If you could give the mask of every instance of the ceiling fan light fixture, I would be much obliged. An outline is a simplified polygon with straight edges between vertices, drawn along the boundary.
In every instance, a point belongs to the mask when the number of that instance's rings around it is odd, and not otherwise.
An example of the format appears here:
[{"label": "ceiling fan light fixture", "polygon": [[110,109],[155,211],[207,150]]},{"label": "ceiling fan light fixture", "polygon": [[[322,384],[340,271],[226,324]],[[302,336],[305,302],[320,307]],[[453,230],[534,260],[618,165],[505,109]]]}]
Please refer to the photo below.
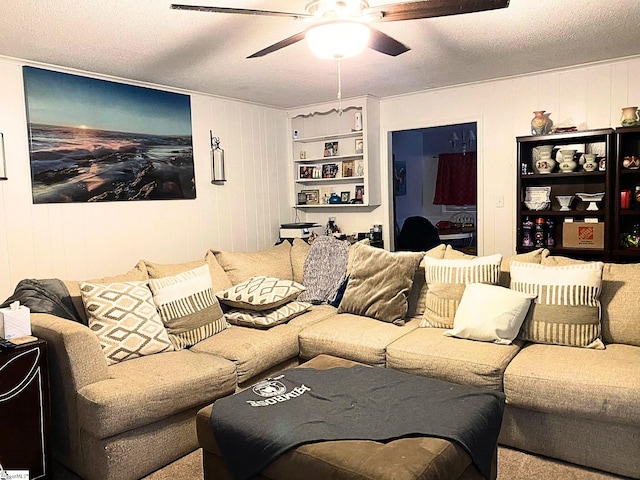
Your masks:
[{"label": "ceiling fan light fixture", "polygon": [[325,59],[341,59],[355,56],[362,52],[366,47],[369,40],[370,32],[369,26],[363,23],[355,21],[339,21],[321,23],[312,27],[307,31],[305,36],[310,49],[317,57]]}]

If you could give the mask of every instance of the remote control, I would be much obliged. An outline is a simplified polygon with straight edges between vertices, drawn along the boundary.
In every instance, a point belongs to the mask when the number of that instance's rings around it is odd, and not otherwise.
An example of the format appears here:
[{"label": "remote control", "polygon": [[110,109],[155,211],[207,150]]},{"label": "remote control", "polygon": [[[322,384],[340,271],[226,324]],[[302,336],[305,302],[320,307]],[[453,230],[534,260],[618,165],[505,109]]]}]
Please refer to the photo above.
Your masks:
[{"label": "remote control", "polygon": [[12,349],[16,347],[16,344],[15,344],[9,340],[8,339],[0,338],[0,349],[4,350],[8,350]]}]

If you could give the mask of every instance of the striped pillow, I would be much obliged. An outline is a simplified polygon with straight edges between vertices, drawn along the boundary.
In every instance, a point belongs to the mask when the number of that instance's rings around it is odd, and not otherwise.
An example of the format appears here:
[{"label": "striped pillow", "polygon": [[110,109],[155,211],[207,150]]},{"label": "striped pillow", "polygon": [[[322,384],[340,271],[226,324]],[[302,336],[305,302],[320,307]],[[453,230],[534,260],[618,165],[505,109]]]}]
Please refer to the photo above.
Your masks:
[{"label": "striped pillow", "polygon": [[543,265],[511,262],[511,289],[536,295],[532,308],[527,315],[520,333],[520,338],[533,342],[600,349],[605,348],[601,339],[600,310],[599,296],[601,291],[603,266],[603,262],[590,262],[582,264],[550,267]]},{"label": "striped pillow", "polygon": [[455,314],[467,284],[478,283],[497,285],[500,277],[501,253],[489,256],[467,259],[435,259],[428,256],[424,257],[426,282],[428,287],[424,314],[420,327],[453,328]]},{"label": "striped pillow", "polygon": [[228,326],[214,292],[208,264],[198,267],[176,275],[149,280],[150,287],[161,318],[176,349],[183,349],[222,331]]}]

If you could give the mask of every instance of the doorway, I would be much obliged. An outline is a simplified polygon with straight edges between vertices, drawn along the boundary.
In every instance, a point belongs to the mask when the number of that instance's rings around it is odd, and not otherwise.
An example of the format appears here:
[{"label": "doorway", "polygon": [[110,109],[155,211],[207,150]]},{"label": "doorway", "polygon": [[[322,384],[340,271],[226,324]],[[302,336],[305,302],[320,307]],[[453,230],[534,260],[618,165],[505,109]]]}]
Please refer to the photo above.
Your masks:
[{"label": "doorway", "polygon": [[398,245],[398,236],[405,220],[410,217],[424,217],[437,226],[442,241],[470,254],[477,255],[477,122],[456,124],[396,131],[391,132],[392,173],[394,245]]}]

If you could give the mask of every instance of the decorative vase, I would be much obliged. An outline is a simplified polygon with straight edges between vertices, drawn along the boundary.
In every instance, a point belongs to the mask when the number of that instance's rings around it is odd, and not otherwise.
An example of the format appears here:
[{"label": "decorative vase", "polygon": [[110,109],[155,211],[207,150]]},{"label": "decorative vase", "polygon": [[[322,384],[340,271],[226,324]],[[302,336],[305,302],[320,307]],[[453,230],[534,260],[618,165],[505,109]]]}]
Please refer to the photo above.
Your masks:
[{"label": "decorative vase", "polygon": [[548,133],[548,127],[549,121],[548,116],[545,115],[545,110],[539,111],[534,111],[534,117],[531,121],[531,131],[532,135],[540,135]]},{"label": "decorative vase", "polygon": [[552,159],[551,155],[551,151],[539,151],[539,158],[535,164],[536,168],[540,174],[544,174],[551,173],[556,165],[556,161]]},{"label": "decorative vase", "polygon": [[577,166],[577,164],[574,160],[574,157],[577,150],[569,149],[560,150],[560,154],[562,158],[562,160],[559,165],[559,168],[561,172],[565,173],[569,172],[573,172]]},{"label": "decorative vase", "polygon": [[598,163],[596,159],[596,154],[585,154],[583,155],[584,159],[584,163],[582,167],[583,167],[584,171],[590,172],[595,171],[598,167]]},{"label": "decorative vase", "polygon": [[631,107],[626,107],[622,108],[621,124],[623,127],[630,126],[634,126],[639,123],[638,108],[636,105]]}]

